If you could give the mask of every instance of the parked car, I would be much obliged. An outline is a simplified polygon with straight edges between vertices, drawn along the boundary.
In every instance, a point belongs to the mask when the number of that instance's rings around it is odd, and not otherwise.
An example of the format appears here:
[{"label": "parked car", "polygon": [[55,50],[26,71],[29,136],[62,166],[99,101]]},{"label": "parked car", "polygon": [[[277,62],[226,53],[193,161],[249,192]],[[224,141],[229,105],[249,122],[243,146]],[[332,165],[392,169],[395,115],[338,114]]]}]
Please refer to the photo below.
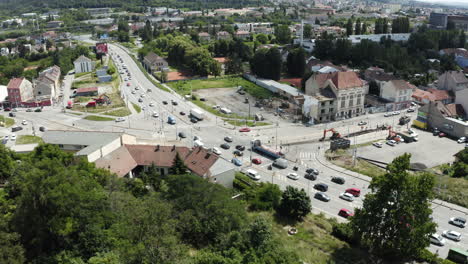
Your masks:
[{"label": "parked car", "polygon": [[29,108],[25,111],[28,112],[32,112],[34,111],[30,108]]},{"label": "parked car", "polygon": [[444,246],[446,242],[446,240],[441,236],[437,234],[433,234],[431,235],[430,236],[430,243],[440,246]]},{"label": "parked car", "polygon": [[233,138],[229,136],[228,136],[224,137],[224,139],[225,141],[230,143],[233,142]]},{"label": "parked car", "polygon": [[42,109],[41,108],[37,108],[33,111],[36,112],[42,112]]},{"label": "parked car", "polygon": [[155,105],[154,102],[152,102],[148,105],[151,107],[153,107]]},{"label": "parked car", "polygon": [[400,115],[400,111],[395,111],[391,114],[394,115]]},{"label": "parked car", "polygon": [[346,218],[354,216],[354,213],[351,211],[347,209],[343,209],[345,208],[341,209],[340,210],[338,214],[338,215],[343,217]]},{"label": "parked car", "polygon": [[135,94],[136,94],[136,91],[133,91],[130,93]]},{"label": "parked car", "polygon": [[384,117],[389,117],[393,115],[392,113],[386,113],[385,112]]},{"label": "parked car", "polygon": [[169,103],[166,101],[162,101],[163,104],[166,105]]},{"label": "parked car", "polygon": [[46,131],[46,128],[44,126],[40,126],[39,129],[39,131],[44,132]]},{"label": "parked car", "polygon": [[258,165],[262,163],[262,160],[259,158],[253,158],[252,161],[252,163]]},{"label": "parked car", "polygon": [[331,181],[336,183],[339,184],[343,184],[345,183],[345,179],[342,177],[335,176],[333,177],[332,177]]},{"label": "parked car", "polygon": [[288,173],[287,177],[293,180],[298,180],[299,178],[298,174],[296,173]]},{"label": "parked car", "polygon": [[358,126],[363,126],[367,124],[367,122],[361,121],[358,123]]},{"label": "parked car", "polygon": [[230,161],[237,166],[242,166],[242,162],[238,159],[236,158],[234,158]]},{"label": "parked car", "polygon": [[11,111],[11,108],[9,107],[8,107],[4,108],[4,110],[5,112],[10,111]]},{"label": "parked car", "polygon": [[380,142],[374,142],[372,145],[378,148],[382,148],[383,146],[384,145]]},{"label": "parked car", "polygon": [[224,149],[229,149],[230,147],[230,145],[226,143],[224,143],[219,146]]},{"label": "parked car", "polygon": [[197,123],[198,121],[198,119],[192,117],[191,119],[190,117],[190,121],[193,123]]},{"label": "parked car", "polygon": [[452,217],[451,219],[450,217],[449,223],[458,227],[463,228],[466,226],[466,219],[461,217]]},{"label": "parked car", "polygon": [[183,132],[179,132],[178,135],[180,138],[186,138],[186,134]]},{"label": "parked car", "polygon": [[398,143],[394,140],[387,140],[386,144],[392,146],[394,146]]},{"label": "parked car", "polygon": [[433,131],[433,135],[436,136],[441,132],[436,128],[434,128]]},{"label": "parked car", "polygon": [[127,88],[128,87],[131,85],[129,81],[127,84]]},{"label": "parked car", "polygon": [[440,137],[446,137],[446,134],[443,132],[441,132],[437,135]]},{"label": "parked car", "polygon": [[314,189],[316,189],[322,192],[326,192],[328,189],[328,185],[323,183],[319,183],[314,185]]},{"label": "parked car", "polygon": [[306,168],[306,173],[312,174],[319,175],[319,171],[316,169],[312,168],[308,168],[307,170]]},{"label": "parked car", "polygon": [[455,231],[449,230],[445,230],[447,231],[443,231],[442,236],[443,236],[451,240],[458,241],[462,240],[461,239],[461,233]]},{"label": "parked car", "polygon": [[212,150],[212,152],[218,155],[221,155],[223,153],[220,151],[221,150],[216,147],[214,147],[210,150]]},{"label": "parked car", "polygon": [[175,101],[171,101],[172,105],[177,106],[179,104]]},{"label": "parked car", "polygon": [[246,127],[244,128],[239,129],[239,132],[250,132],[251,130],[252,129]]},{"label": "parked car", "polygon": [[349,188],[344,191],[351,194],[355,197],[359,197],[361,192],[361,190],[357,188]]},{"label": "parked car", "polygon": [[344,200],[352,202],[354,200],[354,196],[351,194],[346,192],[341,194],[340,195],[339,197]]},{"label": "parked car", "polygon": [[330,200],[330,197],[326,194],[322,192],[318,192],[314,195],[314,199],[315,198],[322,201],[327,202],[331,201]]},{"label": "parked car", "polygon": [[183,116],[187,114],[183,111],[182,110],[179,114]]},{"label": "parked car", "polygon": [[12,134],[11,136],[10,134],[10,139],[11,141],[15,141],[16,139],[16,134]]},{"label": "parked car", "polygon": [[312,173],[307,173],[304,175],[304,179],[305,178],[309,180],[315,181],[317,179],[317,175],[316,175]]},{"label": "parked car", "polygon": [[236,150],[232,153],[236,156],[243,156],[243,152],[238,150]]},{"label": "parked car", "polygon": [[9,115],[11,117],[16,117],[16,114],[12,112],[10,112]]},{"label": "parked car", "polygon": [[159,115],[157,112],[153,112],[152,116],[156,118],[160,116]]},{"label": "parked car", "polygon": [[457,142],[460,143],[465,143],[466,141],[466,137],[462,137],[458,139]]},{"label": "parked car", "polygon": [[413,112],[415,112],[415,109],[414,108],[411,108],[407,109],[407,111],[408,113]]},{"label": "parked car", "polygon": [[234,147],[238,150],[243,151],[245,150],[245,146],[241,145],[236,145],[236,147]]},{"label": "parked car", "polygon": [[144,99],[140,98],[139,97],[138,102],[142,103],[140,102],[143,102],[143,100]]},{"label": "parked car", "polygon": [[125,121],[125,118],[123,117],[119,117],[115,119],[115,122],[121,122]]}]

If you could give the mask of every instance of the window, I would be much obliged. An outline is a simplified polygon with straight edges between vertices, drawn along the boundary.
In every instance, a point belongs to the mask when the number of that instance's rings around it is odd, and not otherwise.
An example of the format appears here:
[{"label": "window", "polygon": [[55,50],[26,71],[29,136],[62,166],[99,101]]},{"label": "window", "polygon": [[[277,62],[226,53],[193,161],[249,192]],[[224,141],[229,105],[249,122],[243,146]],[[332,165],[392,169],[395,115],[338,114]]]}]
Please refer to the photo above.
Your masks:
[{"label": "window", "polygon": [[325,109],[322,109],[321,112],[322,114],[325,113]]},{"label": "window", "polygon": [[326,102],[322,102],[321,105],[322,107],[326,105]]},{"label": "window", "polygon": [[329,112],[333,112],[334,108],[330,108],[329,111]]},{"label": "window", "polygon": [[63,148],[65,146],[63,144],[59,144],[59,148]]},{"label": "window", "polygon": [[352,107],[354,105],[353,98],[354,100],[353,95],[350,95],[349,99],[350,97],[349,102],[349,107]]},{"label": "window", "polygon": [[362,95],[360,94],[358,95],[357,96],[357,103],[355,104],[360,105],[361,103],[361,99]]},{"label": "window", "polygon": [[345,106],[345,97],[342,97],[341,104],[341,108],[344,108]]}]

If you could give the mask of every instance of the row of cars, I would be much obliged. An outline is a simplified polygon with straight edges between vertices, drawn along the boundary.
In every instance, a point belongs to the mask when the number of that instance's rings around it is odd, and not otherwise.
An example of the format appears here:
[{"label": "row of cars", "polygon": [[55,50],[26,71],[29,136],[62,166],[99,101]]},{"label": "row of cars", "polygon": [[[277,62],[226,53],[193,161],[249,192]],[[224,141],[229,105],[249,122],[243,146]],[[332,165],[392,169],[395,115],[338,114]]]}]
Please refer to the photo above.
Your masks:
[{"label": "row of cars", "polygon": [[[440,246],[444,246],[446,242],[446,238],[457,242],[461,241],[461,233],[453,230],[444,230],[441,235],[437,234],[432,234],[429,239],[431,243]],[[460,228],[465,228],[467,220],[465,218],[461,217],[453,217],[449,219],[449,223]]]}]

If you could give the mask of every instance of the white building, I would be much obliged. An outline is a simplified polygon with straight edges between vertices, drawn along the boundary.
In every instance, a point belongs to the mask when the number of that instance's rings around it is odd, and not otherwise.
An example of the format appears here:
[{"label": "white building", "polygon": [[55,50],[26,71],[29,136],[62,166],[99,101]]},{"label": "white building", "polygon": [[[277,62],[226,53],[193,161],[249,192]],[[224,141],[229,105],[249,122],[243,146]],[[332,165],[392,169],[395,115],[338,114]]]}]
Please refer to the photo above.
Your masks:
[{"label": "white building", "polygon": [[353,43],[351,44],[357,44],[361,42],[361,40],[365,40],[363,39],[369,40],[375,42],[380,42],[380,41],[382,37],[386,37],[391,39],[394,41],[401,41],[405,42],[408,41],[411,34],[409,33],[397,33],[395,34],[381,34],[361,35],[351,35],[347,38]]},{"label": "white building", "polygon": [[90,72],[93,71],[94,67],[94,64],[91,59],[88,58],[83,55],[82,55],[74,61],[75,74],[78,73],[86,72]]}]

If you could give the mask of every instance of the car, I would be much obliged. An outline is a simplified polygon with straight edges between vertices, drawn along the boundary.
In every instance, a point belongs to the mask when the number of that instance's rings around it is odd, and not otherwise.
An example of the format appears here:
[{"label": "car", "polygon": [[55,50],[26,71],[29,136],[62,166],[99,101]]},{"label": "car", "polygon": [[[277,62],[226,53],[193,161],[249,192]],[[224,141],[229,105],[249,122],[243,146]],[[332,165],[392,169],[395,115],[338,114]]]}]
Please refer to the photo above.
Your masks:
[{"label": "car", "polygon": [[183,132],[179,132],[178,135],[180,138],[186,138],[186,134]]},{"label": "car", "polygon": [[314,189],[316,189],[322,192],[326,192],[328,189],[328,185],[323,183],[319,183],[314,185]]},{"label": "car", "polygon": [[160,116],[159,115],[157,112],[153,112],[152,116],[156,118]]},{"label": "car", "polygon": [[240,151],[244,151],[245,150],[245,146],[241,145],[236,145],[236,147],[235,148]]},{"label": "car", "polygon": [[41,108],[37,108],[33,111],[36,112],[42,112],[42,109]]},{"label": "car", "polygon": [[316,194],[315,192],[314,198],[315,198],[322,201],[327,202],[331,201],[330,200],[330,197],[326,194],[322,192],[317,192]]},{"label": "car", "polygon": [[349,188],[345,190],[345,192],[350,194],[354,196],[355,197],[359,197],[361,193],[361,190],[357,188]]},{"label": "car", "polygon": [[219,148],[215,147],[214,147],[210,149],[212,150],[211,151],[216,154],[219,155],[223,154],[222,153]]},{"label": "car", "polygon": [[136,94],[136,91],[133,91],[130,93],[135,94]]},{"label": "car", "polygon": [[341,208],[338,214],[338,215],[343,217],[346,218],[354,216],[354,213],[351,211],[347,209],[343,208],[342,210]]},{"label": "car", "polygon": [[22,125],[27,125],[27,121],[26,120],[22,120],[22,124],[21,122]]},{"label": "car", "polygon": [[126,120],[124,117],[119,117],[115,119],[115,122],[122,122]]},{"label": "car", "polygon": [[182,112],[181,110],[180,115],[184,115],[183,116],[187,114],[183,111]]},{"label": "car", "polygon": [[175,101],[171,101],[172,105],[177,106],[179,104]]},{"label": "car", "polygon": [[46,128],[44,126],[40,126],[39,129],[39,131],[44,132],[46,131]]},{"label": "car", "polygon": [[354,200],[354,196],[352,194],[345,192],[346,193],[341,193],[339,197],[344,200],[352,202]]},{"label": "car", "polygon": [[200,98],[199,100],[204,102],[205,101],[207,100],[204,98]]},{"label": "car", "polygon": [[243,172],[244,174],[252,179],[257,181],[261,179],[261,177],[256,170],[250,169],[248,169]]},{"label": "car", "polygon": [[252,163],[258,165],[262,163],[262,160],[259,158],[253,158],[252,161]]},{"label": "car", "polygon": [[236,156],[243,156],[243,152],[238,150],[236,150],[232,153]]},{"label": "car", "polygon": [[374,142],[372,145],[378,148],[382,148],[383,146],[384,145],[380,142]]},{"label": "car", "polygon": [[13,112],[18,112],[17,108],[13,108],[12,111]]},{"label": "car", "polygon": [[139,90],[140,89],[137,85],[135,88],[135,90]]},{"label": "car", "polygon": [[13,134],[10,136],[10,140],[14,141],[15,139],[16,141],[16,134]]},{"label": "car", "polygon": [[446,134],[443,132],[441,132],[437,135],[440,137],[446,137]]},{"label": "car", "polygon": [[466,219],[461,217],[452,217],[451,219],[450,217],[449,223],[458,227],[463,228],[466,226]]},{"label": "car", "polygon": [[408,113],[415,112],[415,109],[414,108],[411,108],[407,109],[407,111]]},{"label": "car", "polygon": [[332,177],[331,181],[338,184],[343,184],[345,183],[345,179],[343,177],[335,176],[333,177]]},{"label": "car", "polygon": [[391,114],[394,115],[400,115],[400,111],[395,111]]},{"label": "car", "polygon": [[236,158],[234,158],[230,161],[237,166],[242,166],[242,162],[238,159]]},{"label": "car", "polygon": [[384,117],[389,117],[393,115],[392,113],[386,113],[385,112]]},{"label": "car", "polygon": [[10,111],[11,111],[11,108],[8,107],[4,108],[4,110],[5,112]]},{"label": "car", "polygon": [[144,94],[141,94],[140,97],[143,98],[147,95]]},{"label": "car", "polygon": [[457,142],[460,143],[465,143],[466,141],[466,137],[462,137],[458,139]]},{"label": "car", "polygon": [[220,145],[221,148],[226,149],[226,150],[230,148],[230,145],[226,143],[224,143]]},{"label": "car", "polygon": [[317,179],[317,175],[316,175],[312,173],[307,173],[304,175],[304,179],[305,178],[309,180],[315,181]]},{"label": "car", "polygon": [[319,171],[316,169],[312,168],[308,168],[307,170],[306,168],[306,173],[311,174],[319,175]]},{"label": "car", "polygon": [[225,136],[227,137],[224,137],[224,141],[229,142],[229,143],[233,142],[233,138],[229,136]]},{"label": "car", "polygon": [[155,105],[154,102],[152,102],[148,105],[151,107],[153,107]]},{"label": "car", "polygon": [[16,117],[16,114],[12,112],[10,112],[9,115],[11,117]]},{"label": "car", "polygon": [[147,92],[152,92],[152,90],[153,89],[149,88],[148,87]]},{"label": "car", "polygon": [[430,236],[430,243],[440,246],[444,246],[446,242],[446,240],[441,236],[437,234],[433,234],[431,235]]},{"label": "car", "polygon": [[128,87],[131,85],[129,81],[127,84],[127,88]]},{"label": "car", "polygon": [[461,233],[451,230],[445,230],[447,231],[443,231],[442,236],[447,238],[451,240],[458,241],[462,240],[461,239]]},{"label": "car", "polygon": [[198,119],[192,117],[190,120],[192,123],[197,123],[198,121]]},{"label": "car", "polygon": [[433,131],[433,135],[436,136],[441,132],[436,128],[434,128]]},{"label": "car", "polygon": [[142,109],[143,111],[146,110],[146,106],[143,106]]},{"label": "car", "polygon": [[126,77],[125,76],[124,81],[128,81],[128,78]]},{"label": "car", "polygon": [[168,103],[168,102],[164,100],[164,101],[161,102],[165,105],[169,104]]},{"label": "car", "polygon": [[239,129],[239,132],[249,132],[252,130],[249,128],[246,127]]},{"label": "car", "polygon": [[138,102],[142,103],[140,102],[143,102],[143,100],[144,99],[140,98],[139,97]]},{"label": "car", "polygon": [[386,143],[387,145],[394,146],[397,144],[395,140],[387,140]]},{"label": "car", "polygon": [[7,135],[5,136],[4,136],[3,140],[5,141],[9,140],[9,136]]},{"label": "car", "polygon": [[25,111],[28,112],[32,112],[34,111],[30,108],[29,108]]},{"label": "car", "polygon": [[299,178],[298,174],[296,173],[288,173],[287,176],[287,178],[289,178],[293,180],[298,180]]},{"label": "car", "polygon": [[363,126],[367,124],[367,122],[361,121],[358,123],[358,126]]},{"label": "car", "polygon": [[193,137],[193,140],[196,140],[203,141],[201,137],[196,135]]}]

